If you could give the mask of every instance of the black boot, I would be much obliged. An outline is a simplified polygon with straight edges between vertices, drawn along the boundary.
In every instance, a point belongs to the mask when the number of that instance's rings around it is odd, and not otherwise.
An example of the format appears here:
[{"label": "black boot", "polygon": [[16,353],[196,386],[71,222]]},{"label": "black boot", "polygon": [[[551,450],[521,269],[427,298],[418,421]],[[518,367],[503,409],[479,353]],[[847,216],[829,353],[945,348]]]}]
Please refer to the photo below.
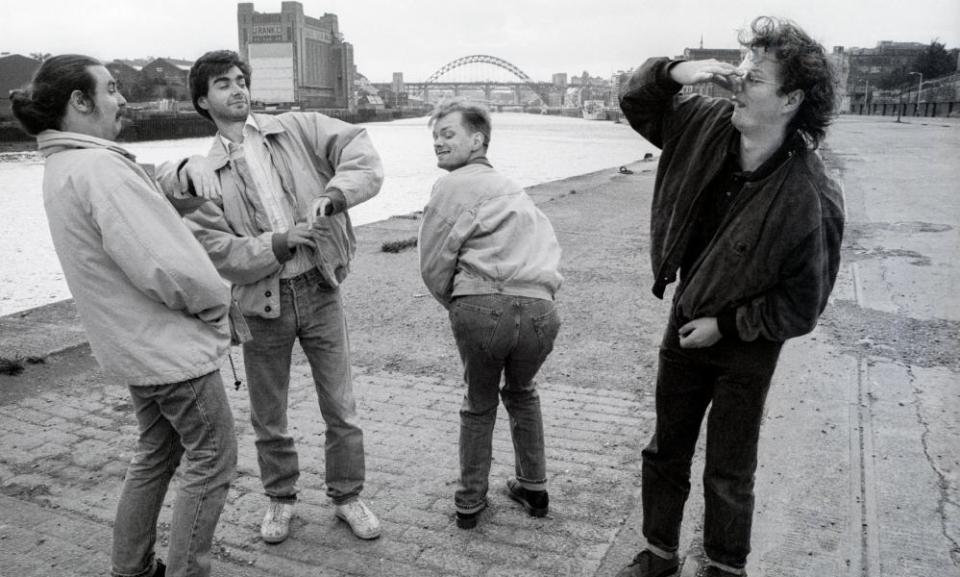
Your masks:
[{"label": "black boot", "polygon": [[549,506],[549,498],[546,490],[540,491],[529,490],[525,488],[515,479],[509,479],[507,482],[507,488],[510,498],[522,505],[529,515],[536,517],[544,517],[547,515]]}]

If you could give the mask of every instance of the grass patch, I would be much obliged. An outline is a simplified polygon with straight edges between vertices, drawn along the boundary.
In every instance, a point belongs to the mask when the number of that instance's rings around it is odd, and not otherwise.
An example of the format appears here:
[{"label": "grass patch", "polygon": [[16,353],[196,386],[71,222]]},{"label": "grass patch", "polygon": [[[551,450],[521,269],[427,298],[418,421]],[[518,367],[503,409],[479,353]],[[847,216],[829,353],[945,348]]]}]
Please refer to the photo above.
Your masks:
[{"label": "grass patch", "polygon": [[382,244],[381,249],[383,252],[394,253],[398,253],[406,249],[417,246],[417,237],[412,237],[404,240],[389,241]]}]

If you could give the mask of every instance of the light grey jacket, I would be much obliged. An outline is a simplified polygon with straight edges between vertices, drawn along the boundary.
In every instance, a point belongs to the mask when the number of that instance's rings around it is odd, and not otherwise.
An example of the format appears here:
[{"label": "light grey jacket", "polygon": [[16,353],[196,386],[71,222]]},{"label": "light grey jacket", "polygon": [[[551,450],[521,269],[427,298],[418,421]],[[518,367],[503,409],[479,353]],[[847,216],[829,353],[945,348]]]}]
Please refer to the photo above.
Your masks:
[{"label": "light grey jacket", "polygon": [[150,176],[136,164],[134,156],[112,142],[81,134],[49,130],[38,135],[38,148],[46,158],[43,187],[44,203],[53,242],[93,352],[104,371],[126,385],[139,386],[177,383],[218,370],[229,345],[228,315],[230,291],[203,250]]},{"label": "light grey jacket", "polygon": [[[279,174],[284,193],[292,203],[297,222],[305,221],[312,204],[319,196],[329,196],[334,202],[336,213],[318,221],[320,228],[314,230],[319,250],[311,251],[314,262],[328,284],[335,287],[347,276],[356,243],[347,209],[371,198],[379,192],[383,178],[381,161],[364,129],[320,114],[295,112],[274,116],[257,114],[253,115],[263,135],[271,159]],[[234,285],[234,296],[245,315],[277,318],[280,313],[279,273],[283,262],[288,256],[284,235],[259,231],[246,194],[246,190],[220,139],[216,137],[207,157],[213,164],[221,184],[222,203],[193,199],[187,202],[174,201],[221,274]],[[167,163],[158,168],[158,180],[168,196],[178,193],[186,183],[181,182],[177,163]]]},{"label": "light grey jacket", "polygon": [[553,300],[562,282],[559,266],[561,250],[550,222],[519,185],[496,172],[485,159],[477,159],[470,164],[457,169],[437,180],[425,210],[419,233],[418,246],[422,279],[431,293],[447,309],[453,298],[459,296],[487,294],[501,294]]}]

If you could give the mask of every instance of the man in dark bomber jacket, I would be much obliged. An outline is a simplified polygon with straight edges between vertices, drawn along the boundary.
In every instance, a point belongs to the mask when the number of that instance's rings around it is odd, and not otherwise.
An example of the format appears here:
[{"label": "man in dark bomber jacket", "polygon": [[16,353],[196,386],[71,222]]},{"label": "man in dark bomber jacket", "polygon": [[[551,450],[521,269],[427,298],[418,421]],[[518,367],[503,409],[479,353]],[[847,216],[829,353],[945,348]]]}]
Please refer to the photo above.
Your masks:
[{"label": "man in dark bomber jacket", "polygon": [[[674,61],[652,58],[632,75],[619,104],[633,128],[661,150],[651,214],[651,257],[655,279],[653,294],[662,299],[667,286],[681,276],[661,348],[656,389],[656,431],[643,453],[643,533],[648,545],[617,577],[664,577],[679,568],[679,538],[683,509],[690,487],[690,466],[703,416],[710,405],[704,478],[705,512],[703,535],[706,558],[697,560],[702,576],[744,575],[749,552],[758,439],[765,399],[783,341],[812,331],[826,305],[838,271],[844,218],[842,190],[828,175],[817,150],[833,111],[833,79],[823,47],[792,23],[763,17],[753,21],[749,37],[740,38],[747,54],[739,67],[716,61]],[[678,95],[683,85],[715,82],[732,93],[731,99]]]}]

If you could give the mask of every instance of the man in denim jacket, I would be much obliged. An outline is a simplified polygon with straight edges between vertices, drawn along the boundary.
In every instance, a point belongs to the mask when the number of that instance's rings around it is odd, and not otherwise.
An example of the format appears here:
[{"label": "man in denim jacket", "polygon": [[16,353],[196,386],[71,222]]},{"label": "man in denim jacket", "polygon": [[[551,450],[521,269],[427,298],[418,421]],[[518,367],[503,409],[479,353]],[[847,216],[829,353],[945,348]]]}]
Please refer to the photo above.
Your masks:
[{"label": "man in denim jacket", "polygon": [[[690,466],[703,416],[710,405],[704,478],[705,510],[703,537],[706,559],[701,559],[697,576],[744,576],[750,542],[757,449],[764,402],[783,342],[812,330],[827,303],[838,271],[844,216],[841,190],[828,174],[815,149],[823,137],[834,106],[833,78],[823,47],[792,23],[761,17],[752,22],[750,38],[740,38],[747,54],[739,67],[715,61],[672,61],[652,58],[633,74],[621,98],[621,107],[633,128],[661,150],[652,208],[651,251],[656,297],[681,273],[668,325],[661,347],[656,392],[656,431],[643,453],[643,533],[648,545],[617,577],[664,577],[677,571],[681,516],[690,486]],[[678,95],[683,85],[713,82],[733,92],[730,99]]]},{"label": "man in denim jacket", "polygon": [[383,179],[381,162],[364,129],[315,113],[287,113],[276,116],[249,113],[250,68],[232,51],[214,51],[201,56],[190,70],[190,88],[196,110],[217,124],[218,132],[208,155],[162,166],[157,175],[168,194],[191,191],[198,196],[174,201],[222,275],[234,285],[233,292],[253,337],[243,348],[261,478],[269,503],[261,527],[261,537],[270,544],[286,540],[298,490],[299,462],[293,439],[287,431],[287,403],[292,347],[298,339],[311,365],[321,411],[326,424],[325,457],[327,494],[334,502],[336,515],[348,523],[358,537],[369,540],[380,535],[380,522],[359,498],[365,477],[363,434],[356,421],[346,324],[339,289],[355,250],[355,239],[347,209],[376,195]]},{"label": "man in denim jacket", "polygon": [[419,238],[421,276],[431,293],[448,311],[463,366],[467,388],[461,408],[460,449],[461,479],[455,498],[458,527],[465,529],[475,528],[480,512],[485,508],[492,454],[492,438],[500,395],[509,414],[514,445],[516,478],[507,481],[507,493],[536,518],[547,515],[548,501],[543,425],[534,377],[552,349],[560,324],[553,300],[562,280],[558,270],[561,251],[551,224],[520,186],[496,172],[485,157],[492,127],[486,109],[458,98],[439,104],[430,121],[439,168],[451,171],[436,182],[424,212]]}]

